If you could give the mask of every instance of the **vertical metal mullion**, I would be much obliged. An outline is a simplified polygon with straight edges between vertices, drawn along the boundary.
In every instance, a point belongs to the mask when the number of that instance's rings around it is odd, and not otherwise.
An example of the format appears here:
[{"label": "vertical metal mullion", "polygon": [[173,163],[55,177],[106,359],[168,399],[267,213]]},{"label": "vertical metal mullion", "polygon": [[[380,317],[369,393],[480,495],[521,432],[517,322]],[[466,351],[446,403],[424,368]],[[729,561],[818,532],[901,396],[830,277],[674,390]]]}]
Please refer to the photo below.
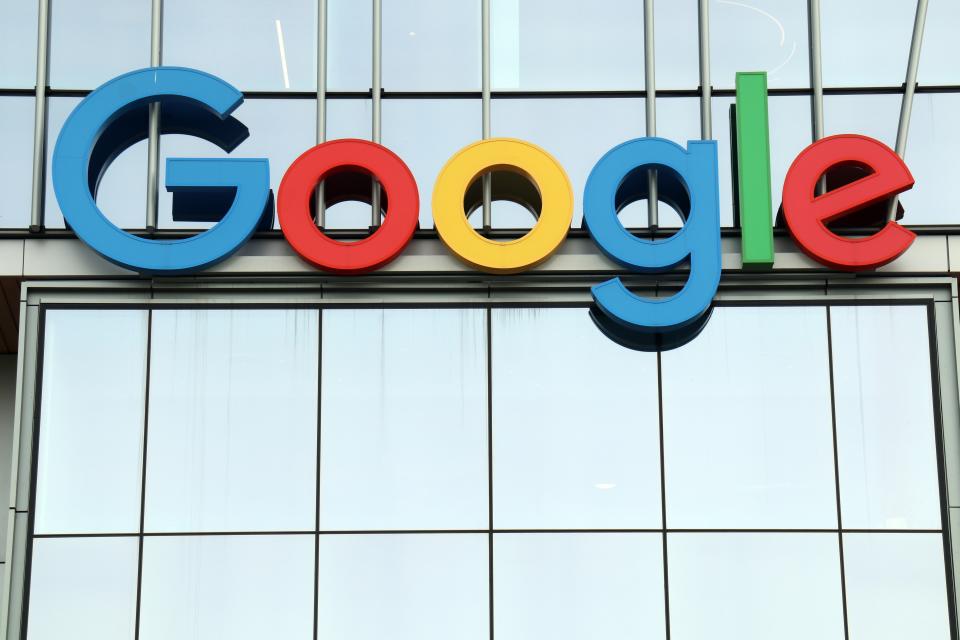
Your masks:
[{"label": "vertical metal mullion", "polygon": [[[809,60],[810,81],[812,90],[811,97],[811,110],[813,141],[820,140],[824,135],[823,88],[821,48],[820,0],[808,0],[808,33],[810,49]],[[822,175],[818,182],[816,190],[818,194],[826,192],[826,177]]]},{"label": "vertical metal mullion", "polygon": [[492,387],[493,383],[492,360],[492,308],[488,306],[485,310],[486,332],[487,431],[488,517],[488,596],[489,636],[490,640],[494,640],[495,634],[495,611],[494,574],[495,570],[494,561],[495,542],[494,537],[494,496],[493,473],[493,406]]},{"label": "vertical metal mullion", "polygon": [[142,589],[145,531],[145,500],[147,476],[149,423],[152,352],[152,334],[153,330],[152,319],[153,309],[147,309],[147,332],[145,362],[145,384],[142,445],[141,454],[140,507],[138,531],[138,561],[136,591],[134,640],[139,640],[140,636],[142,601]]},{"label": "vertical metal mullion", "polygon": [[38,0],[38,38],[35,95],[35,115],[30,224],[30,232],[42,232],[44,221],[43,212],[44,206],[46,139],[46,123],[47,109],[46,92],[48,81],[49,21],[50,0]]},{"label": "vertical metal mullion", "polygon": [[[914,95],[917,82],[917,76],[924,32],[928,0],[918,0],[906,75],[904,93],[901,106],[895,150],[901,158],[905,156]],[[895,220],[898,207],[899,195],[894,195],[891,199],[888,214],[888,221]]]},{"label": "vertical metal mullion", "polygon": [[[382,0],[373,0],[372,85],[372,140],[378,144],[381,142],[382,90]],[[380,201],[380,184],[374,177],[372,191],[371,228],[379,227],[381,206]]]},{"label": "vertical metal mullion", "polygon": [[833,458],[835,481],[835,497],[837,524],[838,546],[842,612],[845,640],[849,640],[849,625],[845,565],[842,509],[839,464],[836,400],[836,392],[834,372],[832,324],[831,308],[828,304],[825,309],[825,319],[826,327],[828,376],[830,391],[832,437]]},{"label": "vertical metal mullion", "polygon": [[[156,230],[158,226],[159,157],[160,113],[160,102],[151,102],[148,108],[148,152],[146,213],[145,228],[151,232]],[[152,0],[151,35],[151,66],[156,67],[162,65],[162,30],[163,0]]]},{"label": "vertical metal mullion", "polygon": [[[654,29],[654,0],[644,0],[644,41],[645,75],[646,136],[656,136],[656,101]],[[648,174],[648,227],[651,231],[655,231],[658,225],[658,208],[657,173],[656,169],[649,169]]]},{"label": "vertical metal mullion", "polygon": [[[316,81],[317,85],[316,128],[316,143],[320,144],[326,141],[326,119],[327,65],[327,14],[328,4],[327,0],[318,0],[317,47],[317,68]],[[322,180],[317,186],[315,196],[315,221],[317,226],[322,229],[325,225],[325,211],[324,184]]]},{"label": "vertical metal mullion", "polygon": [[812,87],[812,124],[814,141],[820,140],[824,134],[823,95],[822,65],[821,52],[821,41],[820,0],[808,0],[808,21],[810,48],[809,62],[810,72],[810,79]]},{"label": "vertical metal mullion", "polygon": [[712,91],[710,69],[710,43],[709,0],[699,0],[698,26],[699,34],[699,56],[700,92],[701,139],[706,140],[712,139]]},{"label": "vertical metal mullion", "polygon": [[[491,51],[490,0],[481,0],[482,48],[482,135],[483,139],[489,139],[491,132]],[[492,226],[492,175],[488,173],[482,177],[482,224],[484,231],[489,231]]]}]

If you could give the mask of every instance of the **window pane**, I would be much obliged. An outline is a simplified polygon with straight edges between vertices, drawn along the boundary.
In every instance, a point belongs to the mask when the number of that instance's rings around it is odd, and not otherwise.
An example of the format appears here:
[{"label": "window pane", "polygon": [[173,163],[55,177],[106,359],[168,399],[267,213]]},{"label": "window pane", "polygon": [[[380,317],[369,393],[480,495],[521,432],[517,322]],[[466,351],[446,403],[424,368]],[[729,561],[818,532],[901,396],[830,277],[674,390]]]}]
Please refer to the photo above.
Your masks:
[{"label": "window pane", "polygon": [[0,228],[24,228],[30,226],[34,118],[35,100],[31,97],[0,97],[0,139],[3,143],[0,147],[0,190],[4,195],[4,205],[0,210]]},{"label": "window pane", "polygon": [[895,146],[902,96],[894,94],[856,94],[852,95],[828,95],[824,97],[824,127],[825,135],[832,135],[844,133],[855,133],[869,136],[879,140],[891,148]]},{"label": "window pane", "polygon": [[830,87],[855,86],[901,86],[904,82],[917,2],[910,0],[846,0],[842,2],[823,2],[821,10],[822,61],[824,85]]},{"label": "window pane", "polygon": [[[348,138],[355,138],[368,140],[372,139],[372,101],[368,99],[336,99],[327,101],[326,140]],[[370,204],[357,201],[346,201],[325,208],[325,229],[369,229],[372,209]],[[421,200],[421,208],[426,204]]]},{"label": "window pane", "polygon": [[147,311],[119,311],[53,310],[47,312],[45,324],[36,498],[35,533],[135,532],[139,529],[142,443],[146,370]]},{"label": "window pane", "polygon": [[0,67],[0,86],[7,88],[35,88],[37,71],[36,64],[38,23],[37,19],[38,3],[30,1],[18,2],[12,1],[0,4],[0,59],[3,63]]},{"label": "window pane", "polygon": [[434,182],[441,169],[454,153],[482,137],[481,118],[481,104],[479,100],[468,100],[437,99],[433,100],[384,100],[383,105],[383,144],[399,155],[412,171],[417,182],[420,196],[420,227],[425,229],[434,227],[431,204]]},{"label": "window pane", "polygon": [[183,310],[154,312],[152,334],[151,392],[147,471],[145,528],[149,531],[246,531],[311,530],[315,527],[318,325],[317,310]]},{"label": "window pane", "polygon": [[664,448],[667,524],[673,528],[827,528],[836,526],[836,504],[825,310],[819,307],[785,307],[775,308],[717,307],[703,332],[691,343],[662,355]]},{"label": "window pane", "polygon": [[[710,29],[711,83],[718,88],[734,88],[736,71],[767,71],[768,85],[775,88],[800,88],[809,86],[809,53],[806,2],[778,0],[752,0],[748,3],[723,0],[710,0]],[[697,32],[691,31],[687,41],[693,42]]]},{"label": "window pane", "polygon": [[[810,98],[806,96],[769,96],[768,109],[770,140],[771,184],[771,204],[775,215],[781,204],[783,183],[790,165],[799,153],[813,142]],[[731,106],[735,104],[735,97],[721,97],[712,99],[713,136],[718,142],[718,153],[720,184],[721,222],[725,226],[732,225],[734,216],[732,159],[731,152]],[[827,101],[837,96],[827,96]]]},{"label": "window pane", "polygon": [[327,0],[327,90],[332,91],[370,91],[372,84],[372,2],[365,2],[354,0]]},{"label": "window pane", "polygon": [[949,0],[933,0],[929,5],[925,23],[918,74],[918,82],[922,85],[939,85],[960,84],[960,71],[954,61],[960,58],[960,40],[957,39],[955,26],[960,23],[960,3]]},{"label": "window pane", "polygon": [[[670,140],[687,149],[689,141],[701,139],[700,116],[700,105],[699,98],[670,96],[672,97],[658,97],[656,101],[657,113],[656,136]],[[619,214],[620,222],[629,228],[646,228],[648,224],[648,204],[646,199],[627,205]],[[679,228],[684,224],[680,214],[664,201],[660,201],[658,209],[658,227],[663,228]],[[727,214],[721,209],[721,220]],[[724,160],[721,155],[720,165],[723,166]]]},{"label": "window pane", "polygon": [[563,533],[559,534],[496,534],[494,545],[495,636],[499,640],[527,640],[533,638],[549,638],[553,640],[579,640],[585,638],[614,640],[665,638],[664,584],[661,534],[622,534],[606,533],[582,534]]},{"label": "window pane", "polygon": [[314,555],[315,535],[276,535],[272,536],[223,536],[151,537],[144,540],[140,630],[139,637],[143,640],[206,640],[210,638],[229,638],[233,640],[261,640],[265,638],[308,640],[313,637],[314,585]]},{"label": "window pane", "polygon": [[960,126],[955,115],[960,109],[960,94],[952,93],[924,94],[915,94],[913,105],[906,156],[907,163],[916,181],[913,188],[901,194],[901,202],[905,211],[903,222],[909,224],[960,224],[960,207],[954,195],[955,165],[955,151],[960,143]]},{"label": "window pane", "polygon": [[720,209],[721,226],[728,227],[733,226],[734,217],[733,210],[733,182],[731,144],[736,144],[732,139],[732,129],[730,120],[731,110],[731,105],[735,104],[735,97],[713,97],[711,101],[712,135],[717,142]]},{"label": "window pane", "polygon": [[488,527],[486,354],[485,312],[478,309],[372,310],[352,309],[323,311],[320,523],[324,530],[415,529],[469,529]]},{"label": "window pane", "polygon": [[311,91],[316,89],[317,29],[316,0],[217,0],[202,2],[191,0],[165,0],[163,7],[163,61],[165,65],[184,66],[201,69],[218,76],[244,91]]},{"label": "window pane", "polygon": [[570,0],[491,0],[491,48],[492,84],[494,89],[547,90],[640,90],[644,89],[643,18],[643,4],[630,0],[596,0],[588,4]]},{"label": "window pane", "polygon": [[416,0],[404,2],[392,1],[383,4],[382,46],[383,52],[383,86],[388,91],[458,91],[481,90],[481,2],[451,2],[447,0]]},{"label": "window pane", "polygon": [[[497,528],[660,528],[661,519],[658,394],[656,356],[622,348],[602,334],[591,322],[586,309],[496,309],[492,311],[494,521]],[[551,634],[536,633],[529,637],[546,637]]]},{"label": "window pane", "polygon": [[[231,153],[227,153],[215,145],[197,137],[184,135],[165,135],[161,137],[161,151],[159,205],[160,227],[165,228],[183,228],[194,229],[210,227],[214,223],[206,222],[173,220],[172,194],[166,190],[165,182],[166,158],[175,157],[210,157],[267,158],[270,162],[270,183],[275,198],[278,191],[280,182],[289,165],[300,155],[316,143],[316,101],[312,99],[248,99],[232,114],[249,129],[250,135]],[[273,228],[280,228],[275,218]]]},{"label": "window pane", "polygon": [[658,90],[669,89],[695,89],[700,86],[699,71],[699,50],[695,43],[698,32],[698,4],[696,0],[670,0],[666,2],[661,1],[654,4],[656,82]]},{"label": "window pane", "polygon": [[672,640],[768,640],[773,637],[782,640],[843,640],[844,634],[838,540],[836,533],[675,533],[668,536],[669,579],[671,634]]},{"label": "window pane", "polygon": [[150,66],[151,12],[151,0],[52,0],[50,10],[50,42],[49,83],[53,89],[93,89],[110,79],[131,70]]},{"label": "window pane", "polygon": [[[147,141],[143,140],[133,145],[118,156],[111,164],[101,180],[96,198],[97,206],[112,223],[124,229],[144,229],[146,220]],[[44,226],[50,229],[62,229],[66,226],[53,188],[52,161],[56,142],[64,122],[79,102],[80,98],[64,97],[50,97],[48,102],[47,152],[45,177]],[[148,127],[144,118],[144,131]]]},{"label": "window pane", "polygon": [[846,593],[850,637],[867,638],[874,640],[899,640],[903,638],[948,639],[950,634],[942,534],[854,534],[843,535]]},{"label": "window pane", "polygon": [[391,535],[322,535],[319,542],[318,637],[351,640],[450,640],[486,640],[489,636],[488,536],[484,534],[436,534],[416,535],[395,534]]},{"label": "window pane", "polygon": [[926,308],[922,306],[853,306],[831,308],[831,316],[840,483],[843,523],[845,528],[937,529],[941,526],[930,363]]},{"label": "window pane", "polygon": [[35,539],[31,564],[29,610],[28,640],[131,640],[135,631],[138,558],[138,541],[136,537],[120,537]]},{"label": "window pane", "polygon": [[[781,205],[783,184],[789,167],[798,155],[813,142],[811,105],[810,98],[806,96],[771,96],[768,102],[771,163],[771,183],[772,205],[774,216]],[[729,164],[722,160],[720,164]]]},{"label": "window pane", "polygon": [[[627,98],[581,99],[521,99],[503,98],[492,100],[491,133],[496,137],[512,137],[527,140],[541,147],[557,159],[571,180],[574,197],[573,228],[581,227],[583,190],[590,171],[601,157],[614,146],[645,134],[644,100]],[[532,217],[525,226],[531,226],[535,222]],[[589,119],[582,118],[585,113],[591,114]],[[493,194],[496,198],[496,183]]]}]

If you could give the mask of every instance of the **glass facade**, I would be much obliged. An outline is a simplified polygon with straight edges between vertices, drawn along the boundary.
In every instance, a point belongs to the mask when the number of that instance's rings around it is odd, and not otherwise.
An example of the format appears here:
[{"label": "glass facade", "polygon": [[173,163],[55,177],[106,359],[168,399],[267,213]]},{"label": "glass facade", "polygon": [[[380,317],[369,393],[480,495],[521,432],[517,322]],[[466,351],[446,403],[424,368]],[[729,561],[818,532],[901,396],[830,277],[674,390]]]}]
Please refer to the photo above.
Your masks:
[{"label": "glass facade", "polygon": [[[719,306],[698,340],[665,353],[629,351],[596,332],[584,307],[249,308],[51,309],[45,312],[28,640],[79,638],[257,638],[281,632],[284,638],[490,638],[530,638],[730,638],[846,638],[951,637],[943,509],[928,307],[915,305]],[[902,383],[891,396],[880,377],[895,368]],[[67,601],[76,615],[48,614]]]},{"label": "glass facade", "polygon": [[[0,4],[0,300],[0,393],[0,490],[10,495],[7,525],[0,528],[0,640],[381,640],[772,640],[960,640],[956,598],[960,575],[960,397],[957,380],[960,205],[951,193],[960,103],[960,7],[949,0],[218,0],[22,0]],[[245,94],[233,115],[249,132],[230,152],[183,129],[139,140],[114,157],[92,196],[108,220],[146,241],[184,240],[215,224],[176,216],[165,183],[168,158],[268,158],[273,197],[292,161],[319,142],[351,137],[381,143],[405,161],[419,186],[419,227],[396,261],[358,276],[312,268],[283,239],[276,213],[228,260],[183,274],[135,273],[104,261],[72,232],[57,201],[51,173],[58,137],[73,109],[104,81],[155,63],[209,71]],[[682,344],[631,344],[591,303],[591,287],[614,278],[639,295],[661,302],[689,280],[687,259],[664,270],[633,270],[604,254],[583,226],[583,190],[596,161],[619,143],[650,135],[679,142],[717,141],[721,281],[704,323]],[[571,183],[574,208],[569,236],[554,254],[520,274],[489,273],[457,260],[435,231],[432,195],[438,175],[454,153],[486,136],[525,139],[556,157]],[[867,274],[836,272],[791,243],[779,213],[785,176],[797,155],[819,137],[843,133],[871,135],[902,154],[917,182],[898,199],[918,237],[900,259]],[[777,262],[765,271],[741,263],[735,75],[742,70],[767,72],[770,170]],[[488,193],[476,188],[463,198],[470,224],[489,240],[513,242],[539,219],[494,166]],[[317,226],[345,244],[375,233],[375,181],[368,175],[315,210]],[[683,227],[683,213],[661,200],[656,230],[643,192],[617,212],[629,234],[659,241]],[[909,59],[919,62],[916,87],[906,87]],[[146,137],[151,123],[146,108],[135,112]]]},{"label": "glass facade", "polygon": [[[48,27],[41,41],[37,37],[38,9],[30,0],[0,8],[0,113],[14,129],[5,135],[0,160],[25,168],[35,145],[41,154],[52,154],[60,124],[77,99],[112,77],[150,64],[152,52],[165,65],[194,67],[214,73],[247,93],[248,104],[236,114],[252,134],[232,155],[270,158],[274,192],[289,163],[318,140],[344,136],[337,114],[365,123],[368,139],[375,135],[411,164],[422,194],[421,229],[433,228],[429,202],[436,173],[453,152],[482,137],[483,109],[491,110],[491,135],[525,136],[559,158],[570,174],[577,199],[573,226],[579,227],[584,174],[611,145],[646,134],[644,95],[656,92],[657,134],[684,143],[701,137],[700,116],[712,118],[712,137],[720,142],[721,221],[728,228],[737,224],[729,110],[736,71],[767,71],[770,90],[773,208],[778,209],[783,179],[792,157],[813,140],[812,121],[823,118],[825,133],[864,132],[894,146],[900,117],[916,1],[827,1],[812,25],[807,2],[700,0],[655,1],[651,44],[645,43],[643,2],[608,0],[587,5],[569,0],[489,0],[489,32],[484,36],[481,0],[454,3],[431,0],[385,2],[374,21],[373,2],[286,0],[271,3],[163,1],[159,40],[151,53],[152,12],[150,0],[50,0]],[[918,87],[904,153],[917,183],[903,198],[905,225],[958,225],[957,212],[948,203],[946,149],[960,132],[950,106],[960,82],[954,70],[956,6],[946,0],[930,0],[918,70]],[[146,228],[146,145],[122,156],[107,173],[101,203],[108,218],[127,230]],[[48,229],[64,228],[53,191],[34,204],[28,196],[31,176],[5,174],[4,191],[21,193],[0,212],[0,229],[26,229],[35,214]],[[41,109],[46,111],[48,138],[30,143],[30,113],[21,113],[16,99],[36,85],[37,46],[49,51]],[[535,219],[505,201],[494,183],[494,227],[529,229]],[[369,208],[344,203],[332,206],[329,229],[368,229]],[[205,223],[173,220],[160,161],[158,227],[165,230],[204,229]],[[159,159],[188,152],[224,155],[206,142],[164,140]],[[819,50],[825,98],[822,105],[815,100],[810,61]],[[628,227],[646,227],[646,217],[631,208],[622,214]],[[111,205],[110,182],[137,193]],[[317,132],[318,94],[325,95],[326,130]],[[709,75],[714,101],[702,103],[701,72]],[[384,99],[365,109],[360,101],[371,98],[375,75]],[[644,74],[646,44],[655,53],[652,78]],[[700,60],[698,34],[702,32],[710,46]],[[665,206],[667,228],[680,222]],[[482,104],[481,90],[492,90],[492,104]],[[264,97],[270,112],[265,118],[256,105]],[[484,48],[489,49],[489,65],[484,76]],[[319,30],[321,10],[327,30]]]}]

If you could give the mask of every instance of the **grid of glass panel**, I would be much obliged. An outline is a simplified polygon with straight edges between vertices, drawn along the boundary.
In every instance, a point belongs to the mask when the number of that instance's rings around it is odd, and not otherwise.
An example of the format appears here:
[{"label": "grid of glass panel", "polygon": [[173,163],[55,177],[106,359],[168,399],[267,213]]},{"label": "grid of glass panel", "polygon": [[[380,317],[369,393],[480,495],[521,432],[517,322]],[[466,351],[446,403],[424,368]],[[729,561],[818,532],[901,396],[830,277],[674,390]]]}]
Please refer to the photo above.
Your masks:
[{"label": "grid of glass panel", "polygon": [[698,340],[670,352],[646,353],[624,349],[601,335],[583,307],[46,310],[45,314],[27,640],[262,638],[372,640],[650,638],[742,640],[837,638],[947,640],[952,633],[927,306],[870,304],[854,306],[719,306]]},{"label": "grid of glass panel", "polygon": [[[250,127],[251,137],[233,152],[236,156],[269,157],[274,188],[294,157],[317,141],[345,135],[372,138],[374,117],[381,121],[380,141],[397,150],[412,168],[421,191],[421,229],[433,228],[429,202],[435,177],[446,158],[482,135],[481,89],[491,89],[491,135],[524,135],[558,157],[569,172],[578,201],[573,224],[580,225],[579,201],[588,170],[611,145],[646,133],[644,96],[657,91],[657,134],[683,142],[700,137],[700,82],[698,0],[656,0],[654,10],[655,87],[645,79],[644,3],[632,0],[490,0],[489,85],[483,86],[482,1],[383,0],[217,0],[210,2],[162,0],[161,63],[199,68],[214,73],[248,93],[248,104],[236,115]],[[813,140],[810,59],[813,36],[821,42],[825,133],[862,132],[894,145],[917,4],[914,0],[835,0],[820,3],[820,32],[811,36],[807,1],[701,0],[707,4],[713,137],[720,142],[722,223],[734,226],[729,115],[736,71],[766,70],[769,82],[774,210],[778,207],[783,176],[796,153]],[[0,188],[7,196],[0,212],[0,228],[23,229],[30,225],[38,4],[50,2],[47,85],[41,95],[47,123],[45,153],[50,154],[64,117],[77,99],[114,75],[149,65],[151,57],[151,0],[25,0],[0,6],[0,169]],[[959,46],[953,34],[960,10],[952,0],[930,0],[906,156],[918,185],[902,197],[907,225],[958,224],[949,154],[960,134],[954,103],[960,85]],[[146,144],[122,153],[97,195],[109,218],[124,228],[143,229],[146,223]],[[370,219],[369,205],[332,205],[328,229],[367,229]],[[493,227],[528,228],[534,219],[499,196],[495,180]],[[161,158],[187,152],[223,155],[209,144],[177,138],[161,144]],[[203,228],[203,223],[173,221],[161,174],[159,220],[160,229]],[[64,228],[53,191],[47,187],[42,221],[50,229]],[[381,60],[373,62],[374,12],[379,1]],[[325,89],[326,131],[316,131],[319,90]],[[646,226],[646,214],[630,209],[622,215],[629,227]],[[374,71],[382,78],[382,100],[371,102]],[[325,53],[325,87],[318,86],[320,53]],[[667,210],[662,226],[677,226],[680,221]],[[319,34],[319,16],[325,8],[327,30]]]}]

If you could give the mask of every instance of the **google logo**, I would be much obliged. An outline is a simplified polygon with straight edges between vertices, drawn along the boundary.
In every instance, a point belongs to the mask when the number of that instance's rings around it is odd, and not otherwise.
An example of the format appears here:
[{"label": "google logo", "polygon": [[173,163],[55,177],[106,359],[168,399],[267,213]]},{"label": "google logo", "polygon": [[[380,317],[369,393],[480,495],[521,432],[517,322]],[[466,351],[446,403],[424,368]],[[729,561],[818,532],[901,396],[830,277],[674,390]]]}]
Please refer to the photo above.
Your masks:
[{"label": "google logo", "polygon": [[[113,225],[96,206],[94,193],[111,160],[147,134],[142,122],[128,116],[148,102],[161,101],[177,132],[200,136],[230,151],[240,141],[212,123],[225,120],[243,102],[243,94],[223,80],[195,69],[158,67],[134,71],[112,79],[88,95],[70,114],[57,140],[52,163],[54,189],[65,218],[78,237],[106,259],[130,270],[155,275],[191,273],[210,266],[234,254],[271,215],[268,159],[168,158],[167,189],[195,196],[223,188],[235,192],[229,210],[212,228],[187,239],[167,240],[138,237]],[[682,331],[704,323],[721,277],[718,163],[716,141],[690,141],[685,147],[661,138],[649,137],[626,141],[601,156],[589,175],[583,197],[584,223],[602,253],[632,272],[662,273],[689,262],[689,276],[683,288],[671,297],[651,299],[633,294],[618,277],[592,287],[593,298],[610,330],[656,334]],[[289,166],[280,184],[275,208],[286,240],[303,259],[325,271],[337,274],[365,273],[389,263],[403,251],[416,229],[421,198],[414,177],[402,159],[385,147],[369,141],[348,139],[325,142],[307,150]],[[431,197],[436,231],[447,248],[462,261],[481,271],[497,274],[520,273],[548,259],[564,241],[573,217],[573,191],[564,169],[547,151],[523,140],[499,138],[478,141],[453,154],[439,174]],[[894,260],[910,246],[916,235],[892,221],[868,237],[852,238],[834,234],[826,224],[913,187],[913,177],[901,158],[879,141],[860,135],[837,135],[815,142],[795,157],[783,185],[783,215],[796,242],[810,257],[836,270],[870,270]],[[739,128],[742,254],[745,265],[771,265],[774,259],[770,197],[766,107],[748,112],[755,118]],[[522,238],[500,241],[481,236],[469,224],[464,207],[465,192],[482,174],[505,169],[525,176],[538,190],[542,206],[536,225]],[[314,224],[310,206],[317,183],[339,173],[360,171],[378,179],[386,202],[384,221],[370,236],[355,242],[340,242],[328,236]],[[633,236],[618,220],[619,209],[642,196],[648,169],[658,170],[661,197],[684,213],[684,226],[669,238],[653,240]],[[865,170],[865,177],[820,195],[816,184],[830,168],[850,164]],[[764,74],[737,74],[746,94],[762,83],[761,100],[766,98]]]}]

